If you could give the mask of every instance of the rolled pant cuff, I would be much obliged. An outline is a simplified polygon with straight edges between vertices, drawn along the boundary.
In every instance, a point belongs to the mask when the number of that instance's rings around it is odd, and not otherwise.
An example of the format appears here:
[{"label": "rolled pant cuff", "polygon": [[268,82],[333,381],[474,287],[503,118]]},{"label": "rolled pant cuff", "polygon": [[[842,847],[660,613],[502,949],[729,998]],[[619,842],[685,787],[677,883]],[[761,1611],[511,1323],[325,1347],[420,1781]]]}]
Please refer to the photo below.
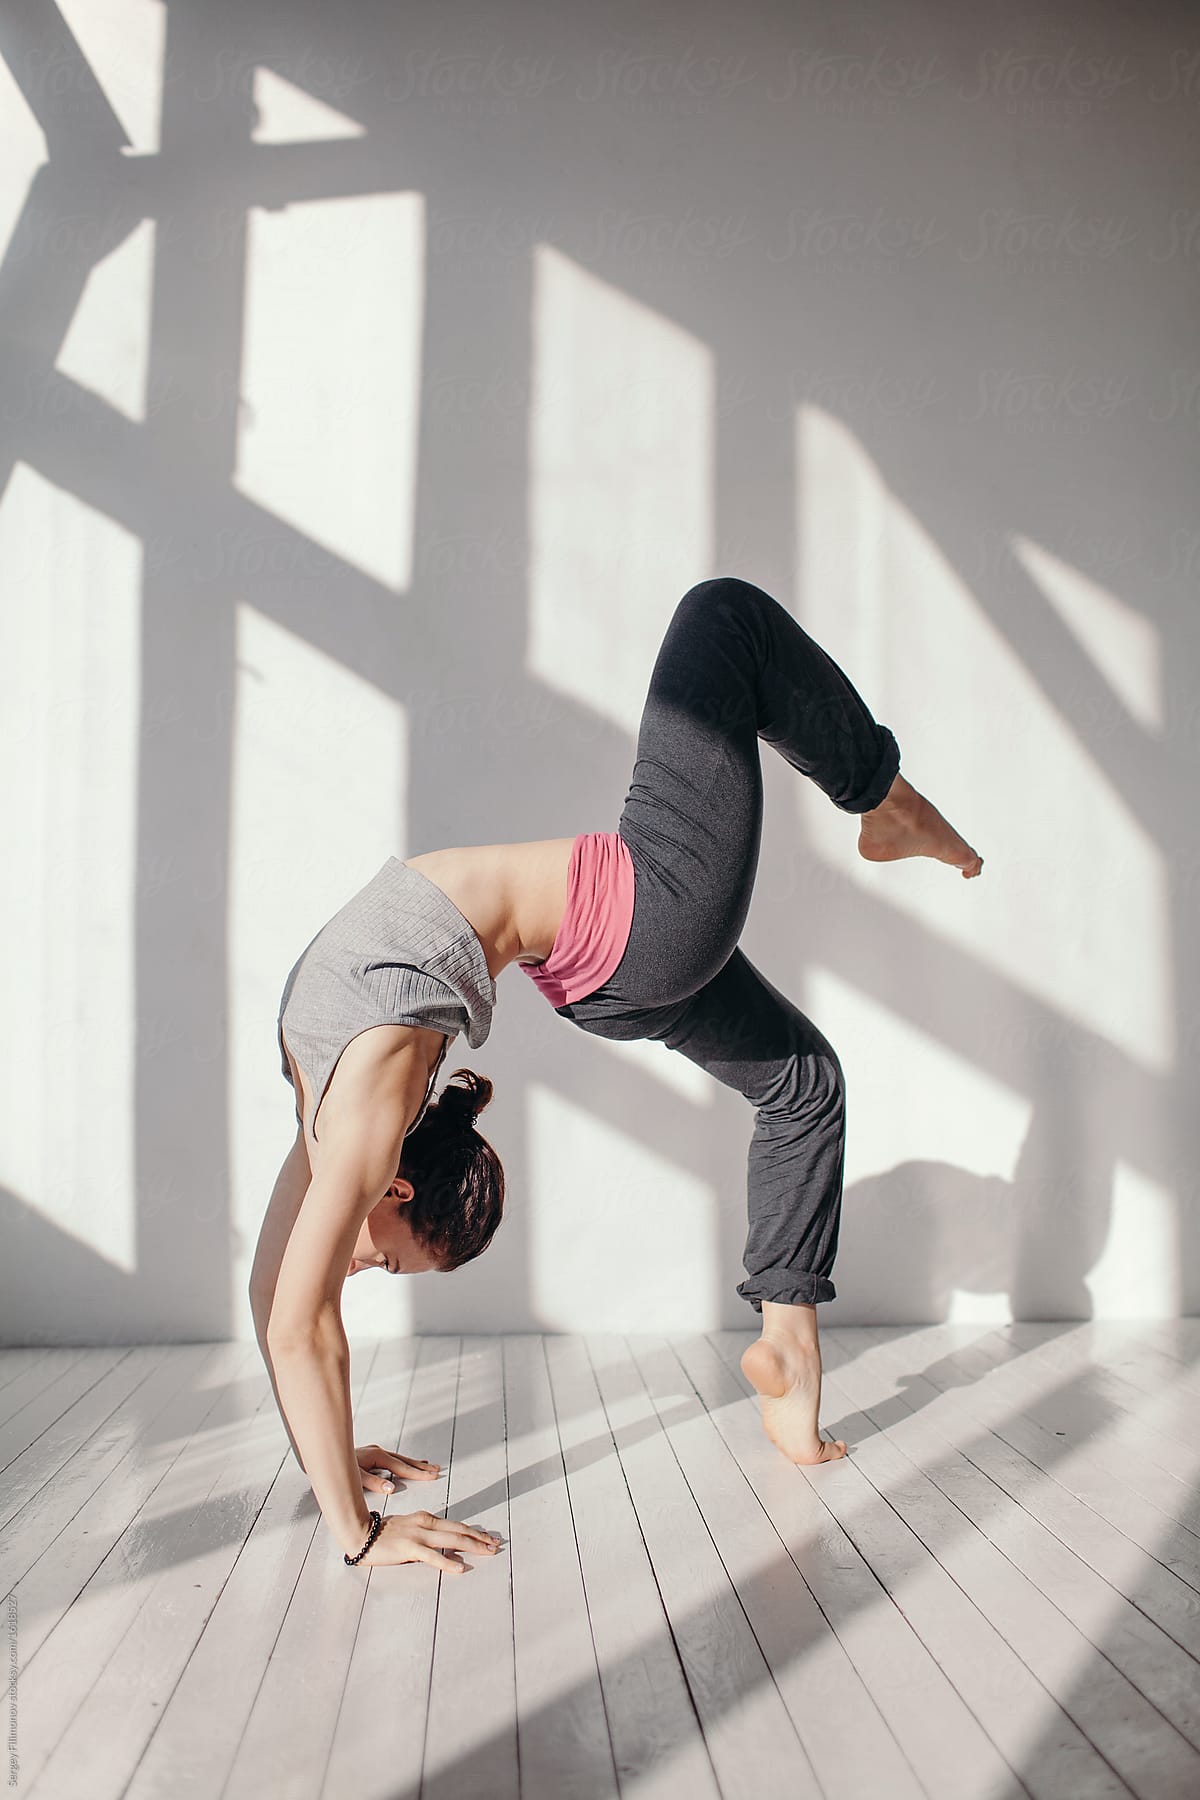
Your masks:
[{"label": "rolled pant cuff", "polygon": [[739,1284],[736,1291],[760,1314],[763,1300],[780,1304],[818,1304],[836,1299],[836,1289],[831,1279],[810,1274],[795,1273],[782,1280],[774,1282],[751,1278]]},{"label": "rolled pant cuff", "polygon": [[900,750],[895,736],[886,725],[880,725],[880,729],[885,741],[879,765],[867,785],[853,798],[839,803],[841,810],[853,813],[862,813],[879,805],[886,796],[899,770],[900,762]]}]

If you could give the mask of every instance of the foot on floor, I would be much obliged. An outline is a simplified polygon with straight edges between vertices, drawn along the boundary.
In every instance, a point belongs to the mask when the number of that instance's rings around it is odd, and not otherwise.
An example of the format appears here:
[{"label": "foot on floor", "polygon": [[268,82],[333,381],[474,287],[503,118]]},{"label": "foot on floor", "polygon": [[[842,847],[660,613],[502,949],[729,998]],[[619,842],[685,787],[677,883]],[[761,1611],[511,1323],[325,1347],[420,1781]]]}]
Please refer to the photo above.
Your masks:
[{"label": "foot on floor", "polygon": [[957,867],[965,878],[978,876],[984,861],[949,824],[932,804],[908,783],[902,775],[897,774],[888,793],[880,805],[860,815],[859,853],[866,859],[881,862],[916,856],[928,856]]},{"label": "foot on floor", "polygon": [[764,1430],[772,1443],[794,1463],[805,1465],[836,1460],[847,1454],[844,1440],[829,1442],[820,1437],[817,1424],[821,1377],[820,1350],[778,1339],[759,1338],[745,1349],[741,1359],[742,1371],[760,1395]]}]

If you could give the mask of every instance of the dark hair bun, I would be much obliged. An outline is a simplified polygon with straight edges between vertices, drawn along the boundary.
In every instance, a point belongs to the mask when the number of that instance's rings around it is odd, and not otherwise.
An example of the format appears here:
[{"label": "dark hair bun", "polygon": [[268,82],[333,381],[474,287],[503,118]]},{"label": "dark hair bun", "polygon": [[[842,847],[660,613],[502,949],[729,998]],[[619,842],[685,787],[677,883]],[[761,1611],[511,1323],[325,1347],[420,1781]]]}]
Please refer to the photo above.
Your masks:
[{"label": "dark hair bun", "polygon": [[438,1097],[431,1099],[419,1125],[405,1136],[399,1173],[413,1184],[407,1215],[413,1235],[431,1254],[436,1268],[446,1271],[459,1268],[485,1250],[502,1218],[506,1178],[498,1152],[477,1129],[476,1116],[494,1095],[491,1080],[466,1067],[454,1069]]},{"label": "dark hair bun", "polygon": [[492,1100],[494,1089],[490,1079],[468,1068],[457,1068],[452,1074],[438,1097],[437,1110],[445,1117],[461,1117],[471,1122]]}]

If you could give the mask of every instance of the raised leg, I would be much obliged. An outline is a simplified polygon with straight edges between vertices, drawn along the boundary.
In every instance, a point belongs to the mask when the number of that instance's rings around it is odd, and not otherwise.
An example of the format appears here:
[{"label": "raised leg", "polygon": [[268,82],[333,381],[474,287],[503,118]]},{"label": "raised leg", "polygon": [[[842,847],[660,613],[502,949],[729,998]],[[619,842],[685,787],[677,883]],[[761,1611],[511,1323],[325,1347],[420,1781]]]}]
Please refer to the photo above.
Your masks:
[{"label": "raised leg", "polygon": [[754,583],[724,575],[697,583],[678,601],[652,671],[647,702],[652,742],[638,747],[673,766],[672,742],[687,741],[687,760],[679,771],[690,776],[692,788],[710,779],[709,760],[719,764],[731,743],[754,749],[756,737],[771,745],[787,762],[814,781],[843,810],[861,813],[883,801],[899,766],[900,752],[889,727],[879,724],[845,672],[780,603]]},{"label": "raised leg", "polygon": [[749,912],[760,847],[763,803],[760,741],[768,743],[845,810],[860,812],[883,801],[896,775],[900,752],[891,731],[877,723],[842,671],[779,603],[757,586],[733,576],[699,582],[676,605],[656,658],[640,723],[634,768],[618,826],[634,860],[639,885],[633,936],[616,988],[577,1016],[594,1018],[614,998],[650,1007],[669,1004],[699,989],[722,968],[739,941]]},{"label": "raised leg", "polygon": [[630,839],[646,827],[651,844],[666,812],[669,847],[707,839],[714,804],[739,822],[730,837],[750,871],[740,890],[746,899],[759,844],[750,793],[758,782],[756,741],[769,743],[789,764],[815,782],[839,809],[861,815],[859,853],[876,862],[922,855],[953,864],[967,877],[979,874],[983,861],[928,800],[899,775],[900,751],[891,729],[877,721],[846,672],[778,601],[750,581],[726,575],[697,583],[679,600],[655,662],[639,734],[637,762],[620,829]]}]

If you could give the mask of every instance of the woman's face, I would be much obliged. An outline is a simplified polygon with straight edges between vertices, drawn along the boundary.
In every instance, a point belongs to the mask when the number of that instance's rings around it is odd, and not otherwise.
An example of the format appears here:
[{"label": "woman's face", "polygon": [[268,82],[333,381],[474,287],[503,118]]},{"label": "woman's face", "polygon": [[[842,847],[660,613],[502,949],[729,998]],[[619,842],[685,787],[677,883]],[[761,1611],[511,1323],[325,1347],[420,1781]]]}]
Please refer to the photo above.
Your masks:
[{"label": "woman's face", "polygon": [[346,1278],[371,1268],[378,1268],[390,1273],[416,1273],[437,1270],[440,1266],[433,1256],[413,1235],[407,1216],[407,1207],[415,1192],[410,1181],[398,1177],[364,1221],[354,1246]]}]

